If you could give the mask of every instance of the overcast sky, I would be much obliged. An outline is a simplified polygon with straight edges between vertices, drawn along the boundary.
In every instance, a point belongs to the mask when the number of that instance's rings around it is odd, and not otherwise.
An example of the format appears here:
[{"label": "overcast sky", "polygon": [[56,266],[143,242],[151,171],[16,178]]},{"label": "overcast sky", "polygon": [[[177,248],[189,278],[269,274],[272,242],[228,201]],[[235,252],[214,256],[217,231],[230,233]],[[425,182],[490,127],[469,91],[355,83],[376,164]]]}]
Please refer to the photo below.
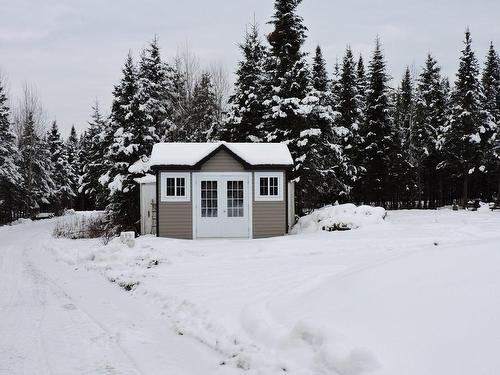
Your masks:
[{"label": "overcast sky", "polygon": [[[0,19],[0,69],[8,78],[11,95],[16,98],[24,81],[36,86],[50,120],[56,118],[65,135],[73,123],[80,130],[86,127],[92,105],[97,97],[105,113],[109,111],[113,85],[119,80],[121,68],[129,48],[136,57],[140,50],[157,33],[164,57],[172,58],[179,47],[187,43],[205,65],[220,61],[232,74],[239,58],[237,44],[242,40],[246,24],[255,18],[265,33],[269,31],[268,21],[273,12],[273,0],[87,0],[83,1],[61,0],[2,0]],[[470,26],[474,48],[482,62],[491,39],[500,48],[500,0],[343,0],[304,0],[298,10],[309,30],[305,50],[311,52],[318,43],[322,46],[330,71],[337,57],[341,57],[347,44],[351,45],[355,53],[364,53],[366,61],[371,53],[376,35],[380,36],[385,52],[390,74],[398,81],[406,64],[420,68],[428,51],[433,53],[442,66],[444,73],[453,76],[456,70],[465,27]]]}]

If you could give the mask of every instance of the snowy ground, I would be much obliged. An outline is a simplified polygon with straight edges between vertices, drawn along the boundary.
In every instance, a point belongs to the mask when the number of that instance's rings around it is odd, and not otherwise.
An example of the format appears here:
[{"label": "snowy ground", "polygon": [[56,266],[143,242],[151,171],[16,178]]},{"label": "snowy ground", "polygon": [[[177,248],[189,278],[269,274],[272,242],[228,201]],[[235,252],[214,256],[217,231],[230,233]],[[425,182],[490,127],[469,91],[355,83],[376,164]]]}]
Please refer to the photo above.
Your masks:
[{"label": "snowy ground", "polygon": [[142,237],[131,249],[115,241],[103,247],[97,240],[52,239],[54,219],[0,228],[0,374],[284,374],[298,374],[491,375],[500,373],[500,212],[457,212],[442,210],[389,212],[385,222],[346,232],[321,232],[254,241],[232,240],[186,241]]}]

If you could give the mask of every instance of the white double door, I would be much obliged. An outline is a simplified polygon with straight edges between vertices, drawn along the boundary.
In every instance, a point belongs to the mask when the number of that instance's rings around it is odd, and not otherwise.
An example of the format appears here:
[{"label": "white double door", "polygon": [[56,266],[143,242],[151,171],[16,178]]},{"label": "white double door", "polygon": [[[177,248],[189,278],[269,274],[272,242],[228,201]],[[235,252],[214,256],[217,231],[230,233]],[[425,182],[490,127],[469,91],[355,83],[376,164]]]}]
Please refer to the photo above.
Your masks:
[{"label": "white double door", "polygon": [[195,194],[194,199],[195,233],[197,238],[216,238],[221,237],[244,238],[249,238],[250,232],[249,193],[250,173],[213,174],[209,173],[193,173],[194,189]]}]

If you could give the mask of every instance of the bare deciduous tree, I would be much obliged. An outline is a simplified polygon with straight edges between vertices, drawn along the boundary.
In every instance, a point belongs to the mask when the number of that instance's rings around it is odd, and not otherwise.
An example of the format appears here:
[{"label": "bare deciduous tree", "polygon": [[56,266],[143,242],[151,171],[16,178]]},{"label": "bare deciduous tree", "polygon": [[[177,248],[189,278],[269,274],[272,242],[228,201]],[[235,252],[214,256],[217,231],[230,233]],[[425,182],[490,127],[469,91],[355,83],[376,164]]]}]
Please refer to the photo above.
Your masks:
[{"label": "bare deciduous tree", "polygon": [[19,140],[23,132],[24,125],[27,122],[29,115],[34,123],[37,134],[41,135],[45,132],[46,116],[39,96],[36,88],[32,85],[25,83],[23,86],[22,94],[18,101],[17,105],[13,110],[13,121],[15,133]]},{"label": "bare deciduous tree", "polygon": [[217,106],[217,118],[219,122],[222,122],[225,111],[226,113],[227,106],[230,90],[230,85],[228,77],[228,73],[224,65],[220,62],[215,62],[210,65],[210,73],[213,86],[214,94],[216,98]]},{"label": "bare deciduous tree", "polygon": [[185,96],[185,100],[188,106],[191,103],[194,87],[199,77],[200,73],[200,64],[198,56],[193,53],[190,49],[187,41],[184,46],[180,48],[178,48],[177,55],[175,59],[175,64],[177,71],[183,75],[184,81]]}]

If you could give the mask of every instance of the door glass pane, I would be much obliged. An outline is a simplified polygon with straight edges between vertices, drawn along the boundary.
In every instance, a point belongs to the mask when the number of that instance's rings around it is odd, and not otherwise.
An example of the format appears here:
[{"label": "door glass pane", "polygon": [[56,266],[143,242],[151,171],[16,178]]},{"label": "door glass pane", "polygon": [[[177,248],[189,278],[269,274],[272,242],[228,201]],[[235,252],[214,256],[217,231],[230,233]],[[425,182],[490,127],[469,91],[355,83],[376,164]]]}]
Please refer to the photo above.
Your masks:
[{"label": "door glass pane", "polygon": [[217,199],[217,181],[201,181],[201,217],[217,217],[218,215],[217,208],[218,204]]},{"label": "door glass pane", "polygon": [[228,217],[244,217],[244,208],[243,181],[239,180],[237,181],[227,181],[227,213]]}]

